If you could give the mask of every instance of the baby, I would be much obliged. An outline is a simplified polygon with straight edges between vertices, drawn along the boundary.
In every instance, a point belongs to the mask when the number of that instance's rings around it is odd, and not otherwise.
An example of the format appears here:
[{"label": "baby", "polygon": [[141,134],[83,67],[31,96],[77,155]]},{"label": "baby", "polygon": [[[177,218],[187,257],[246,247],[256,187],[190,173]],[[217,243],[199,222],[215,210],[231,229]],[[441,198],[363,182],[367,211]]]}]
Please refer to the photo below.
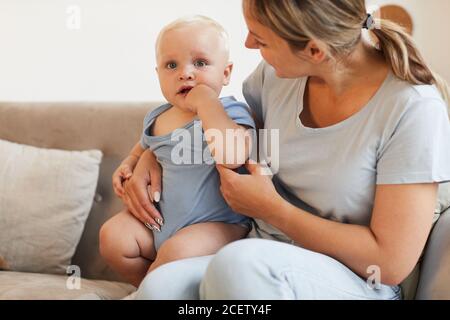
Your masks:
[{"label": "baby", "polygon": [[[167,26],[160,32],[156,45],[157,71],[162,92],[168,103],[157,108],[146,115],[141,139],[116,171],[113,178],[115,192],[119,197],[123,196],[122,182],[131,177],[126,173],[134,168],[140,156],[146,149],[150,149],[156,157],[162,169],[162,190],[160,199],[153,199],[164,220],[156,219],[159,225],[144,223],[154,237],[149,256],[152,262],[148,272],[165,263],[180,259],[213,254],[228,243],[245,237],[251,226],[250,219],[232,211],[225,201],[220,191],[220,180],[215,164],[234,169],[241,167],[247,159],[251,148],[252,138],[248,129],[254,129],[255,125],[248,107],[231,97],[218,99],[223,86],[229,83],[233,64],[229,62],[229,54],[227,34],[216,21],[200,16],[194,17],[177,20]],[[175,236],[177,240],[168,245]]]}]

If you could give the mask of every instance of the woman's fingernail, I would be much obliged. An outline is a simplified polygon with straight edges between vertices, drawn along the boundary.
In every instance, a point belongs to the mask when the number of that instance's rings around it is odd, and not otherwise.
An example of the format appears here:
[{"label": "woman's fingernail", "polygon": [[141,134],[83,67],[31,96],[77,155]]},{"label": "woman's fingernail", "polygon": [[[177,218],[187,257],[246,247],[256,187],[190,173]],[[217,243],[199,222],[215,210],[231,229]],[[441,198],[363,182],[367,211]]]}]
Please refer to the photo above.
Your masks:
[{"label": "woman's fingernail", "polygon": [[157,223],[161,226],[165,225],[164,224],[163,220],[159,218],[157,218],[155,219]]},{"label": "woman's fingernail", "polygon": [[147,222],[143,224],[149,229],[153,231],[154,230],[152,225]]},{"label": "woman's fingernail", "polygon": [[157,226],[156,225],[152,225],[153,229],[159,232],[161,232],[161,229]]},{"label": "woman's fingernail", "polygon": [[160,200],[160,195],[161,197],[160,192],[159,193],[158,191],[154,193],[154,201],[158,203]]}]

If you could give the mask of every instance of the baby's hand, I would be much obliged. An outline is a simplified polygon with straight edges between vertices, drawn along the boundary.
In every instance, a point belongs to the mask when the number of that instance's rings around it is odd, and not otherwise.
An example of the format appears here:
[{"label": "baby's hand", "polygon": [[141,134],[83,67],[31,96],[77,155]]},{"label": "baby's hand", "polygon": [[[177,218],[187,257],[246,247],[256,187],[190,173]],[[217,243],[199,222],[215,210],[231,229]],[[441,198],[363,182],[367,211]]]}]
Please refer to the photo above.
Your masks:
[{"label": "baby's hand", "polygon": [[191,90],[186,97],[185,104],[187,109],[194,113],[198,113],[198,107],[207,103],[207,99],[218,99],[218,94],[215,90],[208,86],[203,84],[200,84],[191,89]]},{"label": "baby's hand", "polygon": [[128,180],[132,175],[132,169],[130,165],[125,163],[126,164],[122,163],[114,172],[112,177],[112,181],[113,189],[116,195],[120,198],[122,198],[125,192],[123,186],[124,181]]}]

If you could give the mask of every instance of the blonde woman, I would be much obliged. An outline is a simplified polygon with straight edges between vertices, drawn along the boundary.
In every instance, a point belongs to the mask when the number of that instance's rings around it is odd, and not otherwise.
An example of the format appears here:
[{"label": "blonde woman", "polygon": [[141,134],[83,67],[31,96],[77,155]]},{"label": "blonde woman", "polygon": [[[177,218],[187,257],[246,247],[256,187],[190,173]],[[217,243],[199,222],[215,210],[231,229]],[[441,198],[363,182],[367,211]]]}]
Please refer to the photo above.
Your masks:
[{"label": "blonde woman", "polygon": [[[259,166],[247,166],[252,175],[241,175],[219,166],[223,196],[232,209],[256,220],[249,239],[237,241],[226,246],[215,255],[178,261],[158,268],[145,278],[138,292],[138,298],[146,299],[402,299],[399,285],[413,270],[423,250],[431,228],[439,183],[450,180],[450,128],[447,110],[448,88],[429,69],[412,40],[399,26],[387,21],[379,21],[366,14],[365,0],[281,0],[243,0],[243,11],[249,31],[246,46],[260,51],[264,60],[243,85],[246,100],[266,129],[280,129],[279,171],[271,178],[260,174]],[[364,28],[379,40],[377,45],[366,43],[361,35]],[[131,194],[140,188],[137,180],[126,187]]]}]

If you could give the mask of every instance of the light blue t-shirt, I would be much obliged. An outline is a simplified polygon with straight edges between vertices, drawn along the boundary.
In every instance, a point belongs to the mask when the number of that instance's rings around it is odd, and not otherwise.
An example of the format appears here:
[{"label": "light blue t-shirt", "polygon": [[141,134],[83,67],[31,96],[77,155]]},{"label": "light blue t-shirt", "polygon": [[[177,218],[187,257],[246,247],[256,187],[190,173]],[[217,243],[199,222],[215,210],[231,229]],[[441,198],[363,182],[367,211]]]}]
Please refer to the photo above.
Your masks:
[{"label": "light blue t-shirt", "polygon": [[[162,169],[162,185],[161,200],[157,206],[165,220],[160,232],[153,232],[156,250],[160,247],[162,243],[180,229],[186,226],[197,223],[211,221],[250,226],[250,219],[232,211],[225,201],[220,191],[220,178],[207,143],[204,138],[201,122],[197,117],[183,127],[163,136],[151,136],[151,127],[157,117],[172,107],[170,104],[165,104],[148,113],[144,120],[144,127],[140,145],[145,149],[150,148],[154,153]],[[255,124],[248,107],[245,103],[238,102],[232,96],[220,99],[228,116],[238,124],[247,126],[255,129]]]},{"label": "light blue t-shirt", "polygon": [[[324,218],[345,223],[369,226],[371,218],[377,185],[393,184],[440,183],[450,181],[450,128],[447,107],[436,87],[431,85],[412,85],[395,77],[391,71],[373,98],[358,112],[349,118],[337,124],[323,128],[310,128],[303,125],[299,117],[303,109],[303,100],[307,78],[291,79],[281,79],[277,77],[273,68],[263,61],[244,83],[243,92],[247,102],[256,115],[258,121],[264,122],[264,129],[279,129],[279,170],[273,180],[279,193],[295,205]],[[257,224],[261,232],[260,236],[274,237],[283,241],[291,241],[283,233],[257,219]]]}]

